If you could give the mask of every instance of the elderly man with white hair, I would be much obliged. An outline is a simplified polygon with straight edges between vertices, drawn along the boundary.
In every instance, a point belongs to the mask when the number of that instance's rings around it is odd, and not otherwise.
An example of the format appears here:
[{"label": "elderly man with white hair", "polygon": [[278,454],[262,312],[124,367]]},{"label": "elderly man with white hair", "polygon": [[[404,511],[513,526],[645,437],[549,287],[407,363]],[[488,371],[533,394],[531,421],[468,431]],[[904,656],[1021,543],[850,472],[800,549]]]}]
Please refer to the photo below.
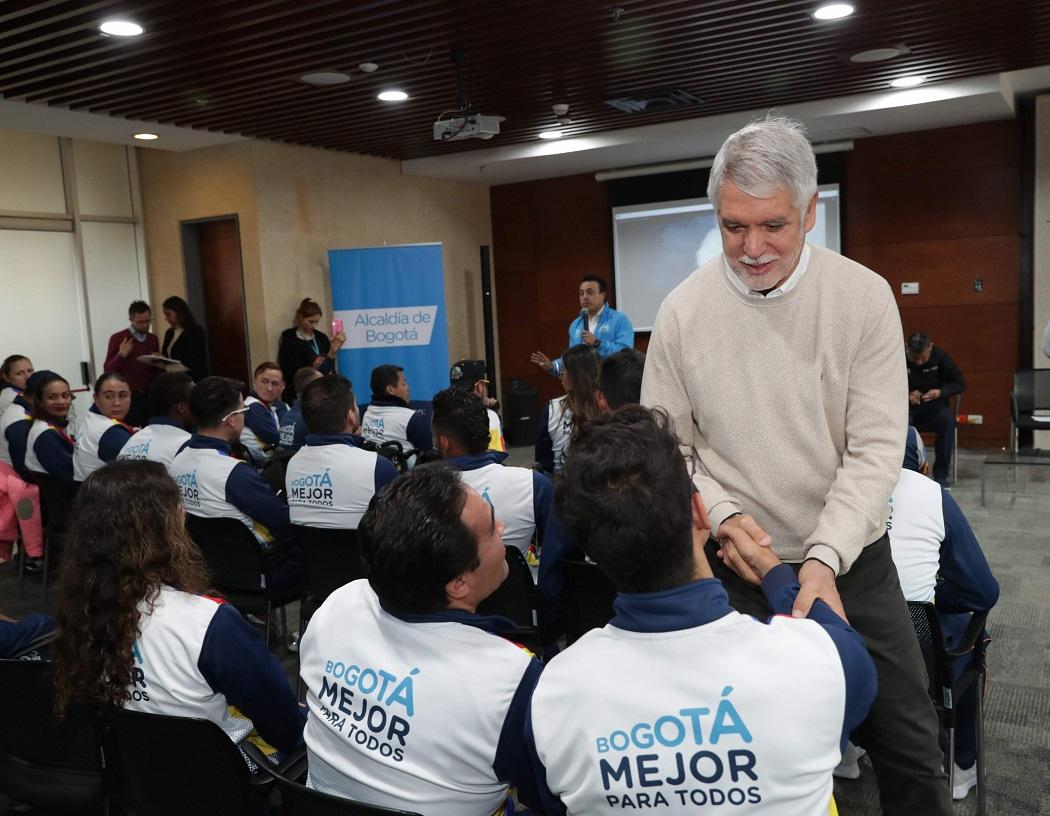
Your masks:
[{"label": "elderly man with white hair", "polygon": [[[671,415],[697,487],[705,501],[718,544],[709,543],[708,558],[738,611],[765,616],[770,614],[757,578],[735,546],[766,545],[797,570],[801,587],[792,614],[803,617],[818,597],[844,616],[864,639],[878,671],[879,694],[869,716],[853,736],[868,752],[875,770],[884,814],[950,814],[951,806],[937,738],[937,719],[927,694],[923,665],[891,556],[886,530],[888,499],[899,475],[907,424],[907,384],[900,318],[889,284],[876,273],[832,251],[805,243],[816,217],[817,175],[815,156],[800,123],[770,116],[730,135],[716,156],[707,186],[721,229],[724,255],[704,265],[668,295],[660,308],[648,350],[642,393],[642,404],[663,407]],[[770,677],[770,691],[791,705],[791,689],[779,689]]]}]

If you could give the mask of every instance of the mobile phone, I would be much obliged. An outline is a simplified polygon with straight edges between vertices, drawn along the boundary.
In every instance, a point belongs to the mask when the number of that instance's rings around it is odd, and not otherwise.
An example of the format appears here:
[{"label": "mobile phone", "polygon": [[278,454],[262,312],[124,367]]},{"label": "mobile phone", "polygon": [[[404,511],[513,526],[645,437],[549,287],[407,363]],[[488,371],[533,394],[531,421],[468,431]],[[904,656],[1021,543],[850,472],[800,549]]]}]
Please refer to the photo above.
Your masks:
[{"label": "mobile phone", "polygon": [[333,319],[331,324],[332,328],[332,335],[335,336],[343,332],[344,330],[344,321],[341,319]]}]

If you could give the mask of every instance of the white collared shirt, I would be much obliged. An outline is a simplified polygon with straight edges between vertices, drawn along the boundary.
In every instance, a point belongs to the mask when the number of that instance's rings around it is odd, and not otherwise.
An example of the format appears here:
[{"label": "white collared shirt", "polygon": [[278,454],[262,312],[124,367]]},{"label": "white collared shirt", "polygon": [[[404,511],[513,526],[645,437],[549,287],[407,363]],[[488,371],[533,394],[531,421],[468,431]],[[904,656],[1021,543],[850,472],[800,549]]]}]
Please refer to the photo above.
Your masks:
[{"label": "white collared shirt", "polygon": [[747,287],[734,271],[723,253],[722,260],[723,269],[728,279],[737,290],[748,297],[768,299],[785,295],[798,284],[806,271],[810,256],[810,249],[809,244],[805,243],[797,265],[792,273],[785,280],[782,284],[765,294]]}]

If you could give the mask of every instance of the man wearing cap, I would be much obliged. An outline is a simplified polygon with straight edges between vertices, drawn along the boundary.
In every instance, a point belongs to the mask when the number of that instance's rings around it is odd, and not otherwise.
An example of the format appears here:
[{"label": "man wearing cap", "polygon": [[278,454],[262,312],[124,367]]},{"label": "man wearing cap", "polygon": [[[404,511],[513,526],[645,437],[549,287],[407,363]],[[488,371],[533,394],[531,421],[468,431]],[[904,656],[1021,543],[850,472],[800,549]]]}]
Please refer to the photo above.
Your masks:
[{"label": "man wearing cap", "polygon": [[488,396],[489,379],[487,379],[486,364],[484,360],[459,360],[450,368],[450,384],[452,388],[470,391],[479,399],[486,408],[489,431],[488,450],[506,452],[507,448],[499,415],[496,411],[499,405],[497,400]]},{"label": "man wearing cap", "polygon": [[947,485],[950,464],[954,449],[956,419],[953,407],[950,401],[952,397],[963,392],[965,385],[963,377],[957,365],[944,350],[934,346],[928,334],[924,332],[915,332],[908,338],[906,346],[909,396],[909,422],[921,430],[933,431],[936,435],[933,477],[942,486]]}]

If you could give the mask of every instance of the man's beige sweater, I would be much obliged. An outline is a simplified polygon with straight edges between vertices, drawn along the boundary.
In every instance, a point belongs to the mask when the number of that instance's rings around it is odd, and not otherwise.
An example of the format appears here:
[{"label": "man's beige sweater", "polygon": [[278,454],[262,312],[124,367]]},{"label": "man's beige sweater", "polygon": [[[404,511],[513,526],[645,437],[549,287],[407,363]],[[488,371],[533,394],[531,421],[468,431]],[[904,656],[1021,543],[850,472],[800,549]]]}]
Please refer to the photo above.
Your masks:
[{"label": "man's beige sweater", "polygon": [[766,299],[747,297],[731,285],[720,257],[702,266],[667,296],[660,308],[647,353],[642,391],[642,404],[665,408],[674,422],[715,531],[731,513],[749,512],[771,537],[778,556],[789,563],[816,557],[841,574],[847,572],[864,547],[883,536],[889,512],[888,499],[900,473],[907,425],[907,378],[900,316],[889,285],[874,272],[831,251],[812,245],[809,266],[797,286],[781,297]]}]

